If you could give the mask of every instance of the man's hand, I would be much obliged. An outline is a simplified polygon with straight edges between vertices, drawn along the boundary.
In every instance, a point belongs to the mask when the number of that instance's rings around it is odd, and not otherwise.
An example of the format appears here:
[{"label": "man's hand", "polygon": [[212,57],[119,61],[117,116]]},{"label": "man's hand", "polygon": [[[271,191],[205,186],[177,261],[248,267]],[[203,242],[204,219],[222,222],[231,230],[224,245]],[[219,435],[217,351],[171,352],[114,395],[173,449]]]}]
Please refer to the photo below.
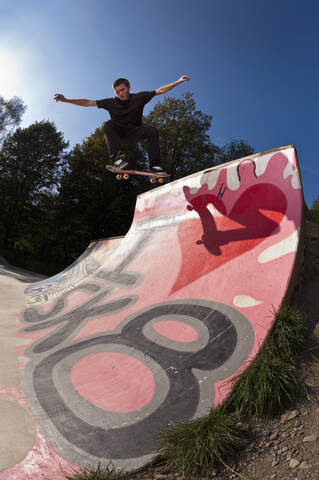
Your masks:
[{"label": "man's hand", "polygon": [[190,79],[190,77],[185,75],[183,75],[183,77],[182,75],[178,81],[180,83],[187,81],[191,80]]},{"label": "man's hand", "polygon": [[59,101],[66,102],[66,97],[65,99],[64,95],[60,94],[55,94],[54,98],[57,102]]}]

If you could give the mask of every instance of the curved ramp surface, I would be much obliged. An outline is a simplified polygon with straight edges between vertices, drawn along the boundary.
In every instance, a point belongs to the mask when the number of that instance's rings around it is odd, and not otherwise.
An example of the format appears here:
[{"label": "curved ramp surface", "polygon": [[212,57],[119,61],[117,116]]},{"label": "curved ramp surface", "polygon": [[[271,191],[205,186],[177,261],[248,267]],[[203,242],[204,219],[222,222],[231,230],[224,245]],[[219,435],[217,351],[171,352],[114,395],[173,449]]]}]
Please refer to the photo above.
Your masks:
[{"label": "curved ramp surface", "polygon": [[95,272],[104,262],[107,257],[117,248],[123,237],[114,237],[112,238],[92,241],[81,255],[69,266],[61,272],[49,278],[34,283],[25,290],[26,295],[31,296],[30,303],[40,303],[48,301],[71,290],[84,279]]},{"label": "curved ramp surface", "polygon": [[15,391],[16,401],[32,416],[35,427],[35,442],[24,459],[0,474],[1,479],[41,478],[43,472],[53,479],[53,465],[112,463],[119,467],[133,469],[146,463],[156,452],[159,433],[171,425],[208,414],[210,408],[223,402],[229,392],[231,379],[252,360],[265,340],[273,322],[273,310],[281,305],[292,283],[302,221],[303,198],[296,155],[293,145],[242,159],[189,176],[138,196],[132,228],[116,249],[100,267],[70,290],[47,302],[27,308],[21,316],[19,356],[26,364],[22,374],[24,387]]}]

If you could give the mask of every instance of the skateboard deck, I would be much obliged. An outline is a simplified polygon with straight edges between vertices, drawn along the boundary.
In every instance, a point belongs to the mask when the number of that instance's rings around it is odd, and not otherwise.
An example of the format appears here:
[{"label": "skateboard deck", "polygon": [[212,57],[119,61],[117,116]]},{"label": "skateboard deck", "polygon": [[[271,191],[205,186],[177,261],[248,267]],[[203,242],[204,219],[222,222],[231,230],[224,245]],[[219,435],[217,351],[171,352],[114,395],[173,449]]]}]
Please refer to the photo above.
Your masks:
[{"label": "skateboard deck", "polygon": [[166,177],[167,178],[171,176],[165,172],[161,173],[156,173],[148,171],[142,171],[130,169],[120,169],[115,167],[111,165],[106,165],[106,169],[111,172],[117,174],[116,177],[117,180],[126,180],[128,179],[130,175],[134,175],[150,177],[150,182],[153,183],[164,183]]}]

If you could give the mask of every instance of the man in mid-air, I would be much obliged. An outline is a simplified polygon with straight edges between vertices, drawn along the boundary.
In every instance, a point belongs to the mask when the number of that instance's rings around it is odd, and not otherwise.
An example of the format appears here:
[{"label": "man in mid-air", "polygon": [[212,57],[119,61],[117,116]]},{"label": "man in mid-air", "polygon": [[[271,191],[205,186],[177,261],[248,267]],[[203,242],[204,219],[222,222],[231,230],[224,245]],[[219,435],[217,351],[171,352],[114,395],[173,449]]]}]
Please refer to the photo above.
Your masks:
[{"label": "man in mid-air", "polygon": [[105,123],[103,128],[111,162],[116,167],[120,169],[125,168],[128,164],[125,154],[121,152],[120,148],[122,144],[132,144],[143,140],[147,140],[147,145],[149,168],[152,173],[164,173],[160,165],[160,156],[159,137],[158,130],[154,127],[150,125],[142,125],[142,119],[144,106],[156,95],[165,94],[179,84],[189,80],[189,76],[181,76],[178,80],[151,91],[143,91],[136,93],[130,93],[130,82],[126,79],[120,78],[115,81],[112,86],[117,97],[99,100],[77,99],[67,99],[61,94],[56,94],[54,100],[86,107],[93,106],[107,110],[110,116],[110,120]]}]

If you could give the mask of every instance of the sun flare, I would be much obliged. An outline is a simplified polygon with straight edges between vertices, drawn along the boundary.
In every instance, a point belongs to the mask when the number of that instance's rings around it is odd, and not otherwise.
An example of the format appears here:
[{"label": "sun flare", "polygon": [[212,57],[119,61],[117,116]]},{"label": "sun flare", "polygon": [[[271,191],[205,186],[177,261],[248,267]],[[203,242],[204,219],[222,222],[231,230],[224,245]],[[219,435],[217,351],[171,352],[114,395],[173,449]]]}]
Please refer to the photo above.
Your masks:
[{"label": "sun flare", "polygon": [[17,61],[15,60],[14,56],[7,51],[0,49],[0,96],[6,98],[10,98],[14,96],[19,94],[18,89],[19,78],[18,67]]}]

